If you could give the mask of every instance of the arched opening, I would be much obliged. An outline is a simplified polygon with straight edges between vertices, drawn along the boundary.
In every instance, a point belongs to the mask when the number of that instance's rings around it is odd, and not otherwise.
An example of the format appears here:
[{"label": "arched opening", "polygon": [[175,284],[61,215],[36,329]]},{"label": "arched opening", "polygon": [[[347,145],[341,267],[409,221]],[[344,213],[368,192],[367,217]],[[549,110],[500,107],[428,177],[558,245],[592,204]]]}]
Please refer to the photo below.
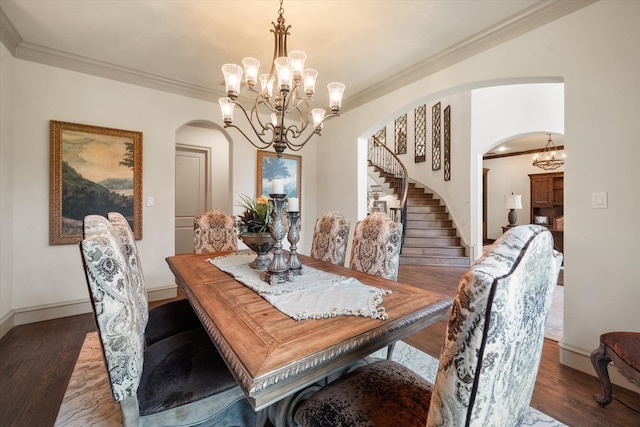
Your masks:
[{"label": "arched opening", "polygon": [[176,131],[175,178],[175,254],[193,253],[193,223],[194,217],[212,209],[218,209],[231,213],[232,205],[232,193],[231,148],[230,139],[226,133],[220,126],[210,122],[202,121],[193,121],[182,126]]}]

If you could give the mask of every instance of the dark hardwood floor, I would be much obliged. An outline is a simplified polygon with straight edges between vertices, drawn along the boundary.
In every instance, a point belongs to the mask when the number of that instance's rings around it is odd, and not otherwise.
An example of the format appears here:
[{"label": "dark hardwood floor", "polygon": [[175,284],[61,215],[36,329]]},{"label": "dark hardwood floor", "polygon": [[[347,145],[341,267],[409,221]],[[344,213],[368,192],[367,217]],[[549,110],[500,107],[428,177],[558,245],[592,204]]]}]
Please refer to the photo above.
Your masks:
[{"label": "dark hardwood floor", "polygon": [[[33,427],[53,425],[86,333],[96,329],[92,313],[14,327],[0,341],[0,426],[24,426]],[[640,427],[640,413],[634,412],[615,399],[607,408],[601,408],[591,399],[594,392],[601,393],[601,386],[597,378],[561,365],[558,361],[558,344],[546,339],[542,359],[531,406],[572,427]],[[399,281],[442,291],[453,296],[460,278],[467,269],[458,267],[440,267],[400,266]],[[410,337],[406,341],[435,357],[439,357],[446,321],[442,321]],[[614,395],[622,401],[640,408],[640,395],[614,385]],[[152,306],[163,303],[155,302]]]}]

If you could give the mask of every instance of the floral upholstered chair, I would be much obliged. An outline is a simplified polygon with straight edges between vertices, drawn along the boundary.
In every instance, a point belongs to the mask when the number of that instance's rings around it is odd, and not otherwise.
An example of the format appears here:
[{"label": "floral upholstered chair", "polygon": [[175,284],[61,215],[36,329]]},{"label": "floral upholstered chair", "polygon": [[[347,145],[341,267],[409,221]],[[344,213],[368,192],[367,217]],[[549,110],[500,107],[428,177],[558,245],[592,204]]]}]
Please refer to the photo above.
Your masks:
[{"label": "floral upholstered chair", "polygon": [[403,228],[402,224],[394,222],[384,212],[374,212],[356,224],[350,260],[350,268],[373,275],[393,280],[397,280]]},{"label": "floral upholstered chair", "polygon": [[295,418],[304,426],[429,426],[519,426],[531,400],[543,346],[545,325],[563,256],[553,249],[553,237],[546,228],[534,224],[510,228],[484,256],[475,263],[461,280],[450,314],[436,379],[434,386],[401,364],[386,360],[361,367],[321,389],[300,406]]},{"label": "floral upholstered chair", "polygon": [[94,218],[85,218],[89,232],[80,245],[85,274],[93,307],[113,398],[120,404],[123,426],[147,426],[192,425],[206,421],[213,425],[245,426],[255,423],[255,414],[235,380],[220,357],[204,329],[200,328],[176,334],[149,345],[145,345],[141,313],[130,280],[127,260],[116,237],[108,230],[108,222],[99,221]]},{"label": "floral upholstered chair", "polygon": [[[119,243],[128,264],[131,282],[135,299],[141,313],[146,345],[149,345],[175,334],[196,328],[202,328],[202,324],[187,299],[175,300],[149,309],[148,305],[147,292],[142,266],[133,234],[128,222],[124,216],[117,212],[109,212],[108,221],[111,225],[111,230]],[[86,224],[96,220],[93,215],[84,220]]]},{"label": "floral upholstered chair", "polygon": [[336,211],[331,211],[316,220],[311,247],[310,256],[316,259],[338,265],[344,266],[350,227],[350,222],[344,218],[342,214]]},{"label": "floral upholstered chair", "polygon": [[219,210],[205,212],[205,214],[194,217],[194,243],[195,253],[201,253],[227,251],[233,251],[237,250],[237,239],[238,231],[234,217]]}]

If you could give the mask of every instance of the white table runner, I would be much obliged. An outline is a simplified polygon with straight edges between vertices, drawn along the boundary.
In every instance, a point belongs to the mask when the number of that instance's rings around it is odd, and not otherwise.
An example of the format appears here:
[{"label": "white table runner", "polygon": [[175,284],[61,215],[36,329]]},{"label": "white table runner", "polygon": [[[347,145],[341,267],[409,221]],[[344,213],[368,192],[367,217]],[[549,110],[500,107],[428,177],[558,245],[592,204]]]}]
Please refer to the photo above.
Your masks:
[{"label": "white table runner", "polygon": [[261,279],[261,271],[252,269],[249,265],[257,255],[244,253],[236,253],[227,256],[223,256],[207,260],[221,270],[231,275],[237,280],[253,290],[279,310],[296,320],[319,319],[347,315],[369,317],[373,319],[387,320],[388,316],[382,304],[383,296],[392,292],[363,284],[356,279],[337,275],[303,265],[303,275],[293,276],[290,281],[273,286]]}]

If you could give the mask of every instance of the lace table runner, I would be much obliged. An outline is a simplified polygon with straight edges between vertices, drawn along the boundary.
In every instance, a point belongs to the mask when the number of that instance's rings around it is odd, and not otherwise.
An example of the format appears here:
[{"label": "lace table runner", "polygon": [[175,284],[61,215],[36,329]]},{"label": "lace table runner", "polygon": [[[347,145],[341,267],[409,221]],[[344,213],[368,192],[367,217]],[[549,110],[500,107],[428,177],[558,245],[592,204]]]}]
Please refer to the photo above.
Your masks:
[{"label": "lace table runner", "polygon": [[293,276],[290,281],[276,285],[271,285],[260,278],[262,271],[253,269],[248,265],[255,259],[255,254],[238,253],[207,260],[221,270],[232,275],[235,279],[253,290],[279,310],[296,320],[315,319],[334,317],[341,315],[363,316],[375,319],[385,320],[389,317],[381,305],[383,296],[392,292],[363,284],[354,278],[344,277],[306,266],[303,267],[303,275]]}]

